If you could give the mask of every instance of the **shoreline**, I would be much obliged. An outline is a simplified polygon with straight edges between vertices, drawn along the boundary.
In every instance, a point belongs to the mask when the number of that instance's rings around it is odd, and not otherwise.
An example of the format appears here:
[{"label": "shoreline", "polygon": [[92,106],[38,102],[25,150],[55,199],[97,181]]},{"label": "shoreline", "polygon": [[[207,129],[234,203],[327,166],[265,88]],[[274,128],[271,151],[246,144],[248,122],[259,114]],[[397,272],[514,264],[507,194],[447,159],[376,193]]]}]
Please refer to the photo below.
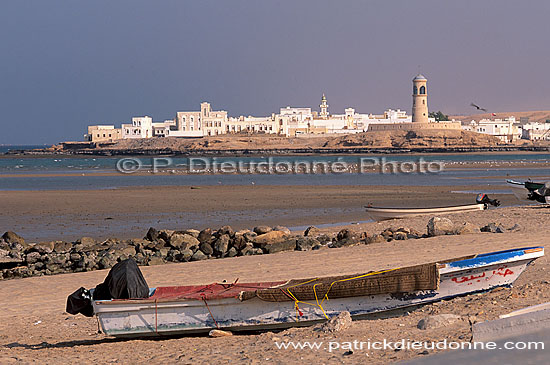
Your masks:
[{"label": "shoreline", "polygon": [[550,144],[536,146],[532,144],[527,146],[523,145],[483,146],[425,147],[369,147],[355,146],[333,147],[316,147],[308,146],[292,148],[288,147],[264,148],[253,147],[229,148],[187,148],[176,149],[168,147],[150,148],[112,148],[104,147],[94,148],[76,147],[72,149],[68,148],[54,152],[49,149],[15,150],[2,153],[0,157],[43,157],[66,156],[102,156],[106,157],[123,156],[127,157],[136,156],[192,156],[197,155],[206,157],[211,156],[226,156],[230,157],[239,156],[295,156],[318,155],[355,155],[359,154],[370,155],[390,154],[395,155],[403,155],[418,154],[422,155],[437,154],[473,154],[480,153],[495,154],[511,152],[525,153],[550,152]]}]

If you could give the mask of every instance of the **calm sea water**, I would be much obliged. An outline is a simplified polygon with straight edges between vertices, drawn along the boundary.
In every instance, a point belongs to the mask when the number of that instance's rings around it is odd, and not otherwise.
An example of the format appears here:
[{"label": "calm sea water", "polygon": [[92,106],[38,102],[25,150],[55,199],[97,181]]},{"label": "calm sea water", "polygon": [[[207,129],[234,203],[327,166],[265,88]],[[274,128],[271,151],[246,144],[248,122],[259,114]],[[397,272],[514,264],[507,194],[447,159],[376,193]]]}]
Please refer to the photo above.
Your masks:
[{"label": "calm sea water", "polygon": [[[550,169],[530,167],[505,169],[501,168],[448,170],[436,173],[420,174],[380,174],[376,173],[362,174],[351,173],[331,174],[216,174],[212,175],[200,174],[184,174],[162,175],[157,174],[135,175],[118,173],[116,168],[119,157],[0,157],[0,190],[100,189],[119,188],[127,186],[165,186],[216,185],[220,184],[233,185],[411,185],[431,186],[452,185],[505,185],[504,177],[508,176],[521,178],[550,179]],[[362,158],[370,158],[385,159],[385,163],[396,162],[418,162],[420,158],[427,162],[465,163],[510,161],[515,162],[550,162],[550,153],[524,154],[511,154],[488,155],[481,154],[447,155],[359,155],[347,156],[338,155],[306,156],[284,156],[272,157],[272,162],[336,162],[357,163]],[[268,161],[268,157],[218,157],[216,163],[231,162],[246,164]],[[171,167],[180,168],[190,165],[190,158],[178,157],[171,160]],[[149,169],[152,163],[152,158],[140,158],[144,168]],[[63,174],[68,176],[29,176],[32,174]],[[113,176],[103,176],[95,174],[99,172],[117,173]],[[2,176],[10,173],[10,177]]]},{"label": "calm sea water", "polygon": [[12,150],[23,150],[36,149],[49,147],[51,145],[0,145],[0,153],[4,153],[9,151]]}]

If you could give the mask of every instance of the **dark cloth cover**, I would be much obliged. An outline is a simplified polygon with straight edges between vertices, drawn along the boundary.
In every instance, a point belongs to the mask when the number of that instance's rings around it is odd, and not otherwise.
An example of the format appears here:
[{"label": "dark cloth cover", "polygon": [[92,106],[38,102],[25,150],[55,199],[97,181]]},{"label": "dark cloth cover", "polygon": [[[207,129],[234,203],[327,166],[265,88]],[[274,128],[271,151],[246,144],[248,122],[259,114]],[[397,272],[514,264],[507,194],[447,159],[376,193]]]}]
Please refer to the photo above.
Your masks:
[{"label": "dark cloth cover", "polygon": [[149,289],[148,285],[135,261],[131,258],[115,264],[109,272],[104,282],[96,286],[93,296],[93,300],[127,299],[134,298],[149,298]]},{"label": "dark cloth cover", "polygon": [[75,315],[80,313],[87,317],[93,317],[93,307],[91,301],[91,296],[89,291],[83,287],[82,287],[67,297],[66,312]]},{"label": "dark cloth cover", "polygon": [[[93,292],[93,300],[127,299],[134,298],[149,298],[149,288],[139,268],[132,258],[119,262],[109,272],[104,282],[96,286]],[[92,295],[89,290],[82,287],[67,297],[66,311],[71,314],[75,315],[80,313],[88,317],[93,317]]]}]

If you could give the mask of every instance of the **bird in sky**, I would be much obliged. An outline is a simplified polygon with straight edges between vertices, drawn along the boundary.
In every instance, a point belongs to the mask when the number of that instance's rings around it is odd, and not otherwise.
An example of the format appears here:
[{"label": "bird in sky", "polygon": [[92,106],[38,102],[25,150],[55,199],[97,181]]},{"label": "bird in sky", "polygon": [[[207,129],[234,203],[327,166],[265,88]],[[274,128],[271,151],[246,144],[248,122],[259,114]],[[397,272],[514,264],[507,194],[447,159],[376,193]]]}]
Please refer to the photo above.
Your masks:
[{"label": "bird in sky", "polygon": [[487,109],[481,107],[477,105],[472,102],[470,105],[473,107],[474,107],[478,110],[480,110],[486,112],[487,112]]}]

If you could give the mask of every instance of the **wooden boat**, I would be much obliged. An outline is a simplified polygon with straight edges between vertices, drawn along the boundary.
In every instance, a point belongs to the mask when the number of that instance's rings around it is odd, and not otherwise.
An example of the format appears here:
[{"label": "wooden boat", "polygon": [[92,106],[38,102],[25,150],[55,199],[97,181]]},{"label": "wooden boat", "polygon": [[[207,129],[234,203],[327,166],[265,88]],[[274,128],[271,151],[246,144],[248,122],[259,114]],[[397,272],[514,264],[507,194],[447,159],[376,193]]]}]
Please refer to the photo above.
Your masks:
[{"label": "wooden boat", "polygon": [[168,335],[205,332],[217,327],[233,331],[282,328],[309,325],[322,321],[343,311],[349,311],[353,318],[357,318],[374,313],[427,303],[466,294],[484,291],[500,286],[510,286],[532,261],[544,255],[544,247],[528,247],[477,255],[441,262],[343,277],[317,278],[280,282],[217,284],[194,286],[160,287],[152,290],[152,295],[146,299],[131,299],[92,301],[93,307],[105,334],[119,337]]},{"label": "wooden boat", "polygon": [[389,208],[365,206],[367,213],[373,220],[378,221],[384,220],[406,218],[423,215],[432,215],[443,214],[458,213],[482,210],[487,209],[486,204],[472,204],[466,205],[445,207],[423,208]]}]

